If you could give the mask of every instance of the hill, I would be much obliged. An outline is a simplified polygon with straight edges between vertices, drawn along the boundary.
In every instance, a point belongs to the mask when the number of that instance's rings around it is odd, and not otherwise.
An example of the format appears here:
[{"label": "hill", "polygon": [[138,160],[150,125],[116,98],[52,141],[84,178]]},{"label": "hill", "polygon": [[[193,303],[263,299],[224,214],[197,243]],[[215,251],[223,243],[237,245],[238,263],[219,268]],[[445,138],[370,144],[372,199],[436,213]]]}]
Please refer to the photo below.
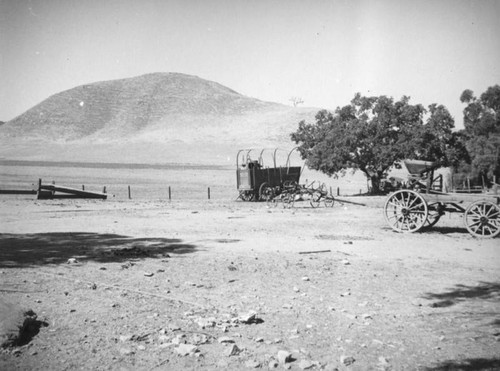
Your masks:
[{"label": "hill", "polygon": [[221,163],[232,157],[239,148],[256,147],[292,147],[289,136],[300,120],[313,118],[318,109],[296,108],[244,96],[220,84],[193,76],[176,73],[154,73],[131,78],[100,82],[79,86],[52,96],[0,127],[1,157],[5,159],[29,159],[59,161],[130,162],[176,162],[185,163],[202,162]]}]

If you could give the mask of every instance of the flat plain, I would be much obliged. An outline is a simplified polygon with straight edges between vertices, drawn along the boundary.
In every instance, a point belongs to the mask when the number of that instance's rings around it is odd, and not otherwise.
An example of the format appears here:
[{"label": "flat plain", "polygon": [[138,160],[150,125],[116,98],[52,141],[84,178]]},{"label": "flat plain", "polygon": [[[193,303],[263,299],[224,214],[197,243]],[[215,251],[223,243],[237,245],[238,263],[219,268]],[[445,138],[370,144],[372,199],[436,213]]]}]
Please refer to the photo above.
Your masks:
[{"label": "flat plain", "polygon": [[[105,184],[110,197],[105,201],[77,199],[37,200],[32,195],[0,197],[0,284],[3,299],[35,312],[41,326],[26,345],[0,352],[0,369],[18,370],[135,370],[224,369],[235,370],[257,368],[379,370],[488,370],[500,369],[500,252],[498,239],[478,240],[468,234],[459,215],[444,216],[435,227],[415,234],[397,234],[385,224],[382,209],[385,197],[343,197],[366,206],[337,202],[331,207],[311,208],[307,202],[297,202],[295,208],[272,207],[264,203],[236,201],[235,176],[233,168],[103,169],[21,166],[1,166],[2,185],[32,187],[41,178],[66,185],[101,191]],[[329,184],[335,189],[338,185],[354,194],[363,184],[359,181],[343,179]],[[281,350],[290,353],[286,363],[280,363]],[[207,186],[214,188],[210,201],[207,196]],[[168,186],[172,186],[172,199],[168,201]],[[132,196],[129,200],[126,186],[132,187]]]}]

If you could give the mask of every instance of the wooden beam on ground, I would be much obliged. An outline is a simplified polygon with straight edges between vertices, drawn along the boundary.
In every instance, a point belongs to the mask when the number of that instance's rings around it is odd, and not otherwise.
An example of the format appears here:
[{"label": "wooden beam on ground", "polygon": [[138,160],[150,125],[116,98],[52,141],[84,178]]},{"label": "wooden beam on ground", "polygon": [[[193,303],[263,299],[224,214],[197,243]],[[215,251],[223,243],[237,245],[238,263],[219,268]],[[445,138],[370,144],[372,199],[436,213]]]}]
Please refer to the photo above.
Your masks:
[{"label": "wooden beam on ground", "polygon": [[[39,187],[40,191],[48,191],[53,193],[58,192],[65,193],[67,197],[61,197],[65,195],[57,195],[53,194],[53,198],[90,198],[103,199],[107,199],[107,194],[96,192],[85,191],[73,188],[61,186],[51,185],[40,185]],[[71,194],[71,197],[67,196]]]},{"label": "wooden beam on ground", "polygon": [[37,191],[35,190],[0,190],[0,194],[37,194]]}]

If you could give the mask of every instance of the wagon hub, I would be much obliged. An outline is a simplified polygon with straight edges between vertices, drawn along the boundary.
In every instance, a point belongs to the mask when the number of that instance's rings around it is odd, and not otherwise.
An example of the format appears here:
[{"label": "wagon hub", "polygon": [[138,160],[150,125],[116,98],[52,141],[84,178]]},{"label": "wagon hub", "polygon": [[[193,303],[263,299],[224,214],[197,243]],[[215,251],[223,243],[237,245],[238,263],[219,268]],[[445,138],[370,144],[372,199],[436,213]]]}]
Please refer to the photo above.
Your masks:
[{"label": "wagon hub", "polygon": [[485,216],[481,216],[479,219],[479,220],[481,224],[481,225],[485,225],[489,223],[489,219]]},{"label": "wagon hub", "polygon": [[402,212],[403,216],[407,217],[410,213],[410,212],[409,208],[403,207],[401,210],[401,214]]}]

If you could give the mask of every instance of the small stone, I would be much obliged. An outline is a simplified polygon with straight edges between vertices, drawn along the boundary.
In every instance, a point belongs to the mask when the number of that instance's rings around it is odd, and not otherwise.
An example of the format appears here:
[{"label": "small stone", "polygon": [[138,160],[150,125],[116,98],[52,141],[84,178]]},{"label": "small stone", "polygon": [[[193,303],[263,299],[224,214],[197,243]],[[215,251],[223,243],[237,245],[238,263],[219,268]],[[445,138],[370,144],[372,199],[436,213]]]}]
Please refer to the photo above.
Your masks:
[{"label": "small stone", "polygon": [[175,348],[175,351],[181,356],[186,356],[192,354],[193,354],[198,351],[198,349],[195,345],[189,344],[179,344],[177,348]]},{"label": "small stone", "polygon": [[341,297],[345,297],[350,295],[351,294],[350,291],[346,291],[346,292],[340,294]]},{"label": "small stone", "polygon": [[240,323],[244,323],[247,324],[255,321],[256,317],[256,313],[255,311],[251,311],[248,313],[239,315],[238,320]]},{"label": "small stone", "polygon": [[362,318],[365,319],[373,319],[372,315],[368,313],[364,313],[366,314],[362,314]]},{"label": "small stone", "polygon": [[297,287],[293,287],[293,291],[298,292],[300,292],[300,289]]},{"label": "small stone", "polygon": [[281,364],[284,364],[291,361],[291,353],[287,351],[281,350],[280,350],[277,355],[278,362]]},{"label": "small stone", "polygon": [[270,369],[276,368],[280,365],[279,364],[276,360],[271,360],[268,365],[269,370]]},{"label": "small stone", "polygon": [[264,342],[264,339],[261,337],[256,338],[253,340],[256,342],[260,342],[258,343],[263,342]]},{"label": "small stone", "polygon": [[125,341],[130,341],[131,338],[132,340],[132,335],[121,335],[120,337],[120,341],[123,343],[127,342]]},{"label": "small stone", "polygon": [[229,337],[220,337],[219,339],[218,337],[218,342],[221,343],[233,343],[235,342],[234,339],[233,339]]},{"label": "small stone", "polygon": [[139,345],[138,344],[137,349],[142,351],[146,349],[147,348],[143,345]]},{"label": "small stone", "polygon": [[341,261],[343,265],[350,265],[350,262],[346,259],[345,259]]},{"label": "small stone", "polygon": [[119,351],[121,355],[131,355],[135,353],[131,350],[132,349],[127,348],[120,348],[120,350]]},{"label": "small stone", "polygon": [[169,330],[172,331],[172,332],[181,330],[181,327],[178,325],[174,323],[170,323],[168,326]]},{"label": "small stone", "polygon": [[355,361],[355,359],[351,356],[344,356],[344,355],[340,357],[340,362],[345,365],[348,366],[354,363]]},{"label": "small stone", "polygon": [[388,364],[388,360],[384,357],[382,356],[381,355],[378,359],[380,365],[386,365]]},{"label": "small stone", "polygon": [[206,335],[202,334],[196,334],[192,336],[191,341],[193,344],[197,345],[204,344],[208,343],[208,338]]},{"label": "small stone", "polygon": [[310,369],[314,367],[314,363],[308,360],[303,360],[305,359],[301,360],[298,366],[302,369],[305,370]]},{"label": "small stone", "polygon": [[155,273],[149,272],[144,272],[144,276],[148,277],[152,277],[154,274]]},{"label": "small stone", "polygon": [[214,327],[216,323],[214,318],[199,318],[197,322],[200,327],[204,329],[205,328],[207,328]]},{"label": "small stone", "polygon": [[257,361],[255,360],[248,360],[245,364],[246,367],[249,368],[258,368],[262,365]]},{"label": "small stone", "polygon": [[225,353],[225,355],[229,357],[238,355],[241,351],[241,350],[236,344],[232,344],[224,353]]},{"label": "small stone", "polygon": [[310,278],[306,276],[305,276],[301,278],[303,279],[301,280],[306,281],[310,281]]},{"label": "small stone", "polygon": [[67,264],[74,264],[78,263],[78,260],[75,258],[70,258],[67,260]]}]

